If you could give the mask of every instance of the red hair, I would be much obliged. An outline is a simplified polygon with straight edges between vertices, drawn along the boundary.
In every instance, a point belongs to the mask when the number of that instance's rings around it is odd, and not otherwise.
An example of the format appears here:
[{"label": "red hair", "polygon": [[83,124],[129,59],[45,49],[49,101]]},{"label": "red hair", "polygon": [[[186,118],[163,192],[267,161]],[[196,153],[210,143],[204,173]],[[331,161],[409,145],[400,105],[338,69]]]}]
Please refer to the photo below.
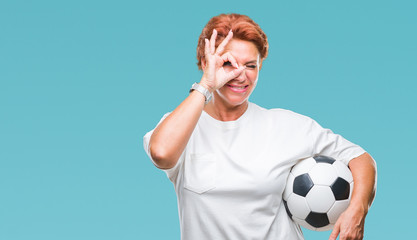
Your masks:
[{"label": "red hair", "polygon": [[234,31],[233,32],[233,37],[242,40],[249,41],[255,44],[257,48],[260,55],[261,60],[266,59],[268,52],[268,44],[267,37],[258,24],[253,21],[252,19],[245,15],[232,13],[230,14],[221,14],[210,19],[209,21],[203,29],[198,41],[197,50],[197,64],[199,69],[202,70],[201,61],[205,56],[204,51],[205,42],[205,38],[210,39],[212,33],[214,28],[218,33],[215,45],[218,46],[227,35],[230,30]]}]

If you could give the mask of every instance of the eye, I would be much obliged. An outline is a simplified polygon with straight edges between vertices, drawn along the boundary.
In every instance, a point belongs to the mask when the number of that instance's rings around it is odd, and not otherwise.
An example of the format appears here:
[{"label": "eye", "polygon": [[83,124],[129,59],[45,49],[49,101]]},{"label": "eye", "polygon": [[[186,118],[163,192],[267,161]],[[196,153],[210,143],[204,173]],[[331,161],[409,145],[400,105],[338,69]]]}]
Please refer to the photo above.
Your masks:
[{"label": "eye", "polygon": [[256,67],[256,65],[247,65],[246,67],[250,69],[255,69]]},{"label": "eye", "polygon": [[225,62],[224,62],[223,66],[232,66],[231,62],[229,61]]}]

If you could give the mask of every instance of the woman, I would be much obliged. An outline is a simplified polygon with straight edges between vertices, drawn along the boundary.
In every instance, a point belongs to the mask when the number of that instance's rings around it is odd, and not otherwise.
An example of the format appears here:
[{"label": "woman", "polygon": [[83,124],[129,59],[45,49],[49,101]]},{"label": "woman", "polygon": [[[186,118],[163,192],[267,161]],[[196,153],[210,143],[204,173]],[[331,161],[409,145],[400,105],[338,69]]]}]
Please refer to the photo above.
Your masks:
[{"label": "woman", "polygon": [[282,195],[290,168],[301,159],[320,154],[329,156],[342,161],[350,167],[355,183],[350,205],[338,220],[330,237],[335,240],[339,234],[341,239],[363,239],[363,234],[365,217],[374,195],[376,170],[374,161],[362,148],[323,128],[310,118],[282,109],[267,110],[247,100],[256,86],[260,69],[268,51],[267,37],[258,25],[247,16],[236,14],[222,14],[211,19],[200,34],[197,50],[198,66],[204,72],[200,82],[193,85],[189,95],[173,112],[165,115],[155,129],[145,135],[144,142],[145,149],[155,165],[166,172],[175,187],[178,201],[182,239],[303,239],[300,228],[287,215],[282,199]]}]

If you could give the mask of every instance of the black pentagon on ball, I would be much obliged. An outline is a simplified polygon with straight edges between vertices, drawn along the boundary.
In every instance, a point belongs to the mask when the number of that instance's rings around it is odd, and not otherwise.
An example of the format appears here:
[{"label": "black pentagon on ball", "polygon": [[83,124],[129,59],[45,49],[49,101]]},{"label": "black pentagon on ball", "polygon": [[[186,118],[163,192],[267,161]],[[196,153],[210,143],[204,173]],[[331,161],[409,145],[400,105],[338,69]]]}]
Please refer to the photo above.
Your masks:
[{"label": "black pentagon on ball", "polygon": [[309,173],[305,173],[296,177],[294,180],[293,187],[293,192],[298,195],[305,197],[313,186],[314,186],[314,184],[309,175],[307,174]]},{"label": "black pentagon on ball", "polygon": [[326,226],[330,223],[328,217],[326,213],[322,213],[310,212],[310,214],[306,217],[305,221],[315,228],[318,228]]},{"label": "black pentagon on ball", "polygon": [[336,200],[345,200],[349,198],[350,190],[350,185],[345,179],[338,177],[332,185],[330,186],[332,191],[334,195]]},{"label": "black pentagon on ball", "polygon": [[288,207],[287,202],[288,201],[283,200],[283,201],[286,211],[290,218],[292,218],[292,215]]},{"label": "black pentagon on ball", "polygon": [[333,164],[335,161],[336,160],[330,157],[319,155],[314,157],[313,157],[317,163],[326,163]]}]

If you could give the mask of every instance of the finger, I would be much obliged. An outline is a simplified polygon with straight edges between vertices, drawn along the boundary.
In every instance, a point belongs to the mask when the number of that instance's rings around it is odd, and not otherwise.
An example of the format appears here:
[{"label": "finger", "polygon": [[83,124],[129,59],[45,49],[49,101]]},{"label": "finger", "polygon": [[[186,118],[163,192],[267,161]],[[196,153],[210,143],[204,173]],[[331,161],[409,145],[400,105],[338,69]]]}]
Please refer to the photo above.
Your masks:
[{"label": "finger", "polygon": [[239,76],[246,68],[247,67],[242,66],[238,68],[231,71],[226,74],[226,82],[227,82]]},{"label": "finger", "polygon": [[210,41],[210,53],[213,54],[215,53],[215,41],[217,36],[217,32],[216,29],[213,29],[213,31]]},{"label": "finger", "polygon": [[332,233],[330,235],[329,240],[336,240],[338,235],[339,235],[340,231],[340,226],[337,222],[333,229]]},{"label": "finger", "polygon": [[210,46],[209,41],[206,37],[205,40],[205,55],[207,60],[207,57],[210,53]]},{"label": "finger", "polygon": [[216,54],[221,54],[224,50],[225,47],[230,40],[231,38],[232,40],[233,35],[233,31],[232,33],[231,29],[226,37],[218,47],[216,50]]},{"label": "finger", "polygon": [[228,53],[223,54],[221,57],[223,61],[224,62],[225,62],[229,61],[232,65],[233,66],[236,68],[240,67],[239,66],[236,60],[230,52],[226,52]]}]

